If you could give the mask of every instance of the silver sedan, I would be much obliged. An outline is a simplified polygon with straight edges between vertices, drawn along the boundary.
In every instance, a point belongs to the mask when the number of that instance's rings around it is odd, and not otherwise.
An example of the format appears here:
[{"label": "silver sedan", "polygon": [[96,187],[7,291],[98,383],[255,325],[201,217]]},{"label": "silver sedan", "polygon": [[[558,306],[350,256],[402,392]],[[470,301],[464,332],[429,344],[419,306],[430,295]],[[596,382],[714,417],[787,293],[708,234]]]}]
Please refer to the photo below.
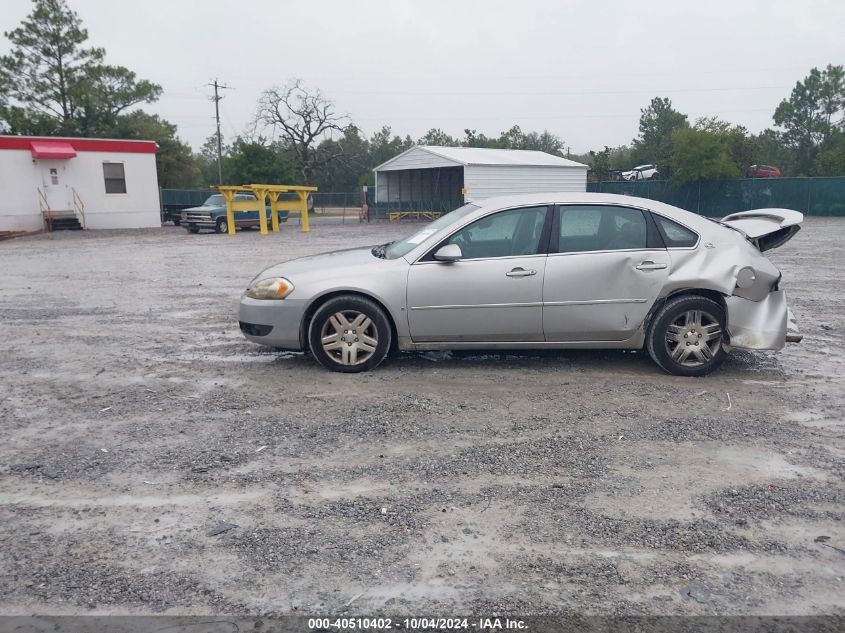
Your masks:
[{"label": "silver sedan", "polygon": [[252,280],[240,300],[238,317],[243,334],[254,342],[286,350],[309,350],[324,367],[339,372],[359,372],[377,367],[392,350],[446,350],[586,348],[645,349],[661,368],[675,375],[698,376],[712,371],[731,349],[778,350],[788,341],[797,341],[778,269],[761,253],[784,243],[799,230],[803,215],[788,209],[764,209],[738,213],[716,221],[655,201],[618,195],[565,193],[514,196],[465,205],[400,240],[387,244],[300,258],[267,268]]}]

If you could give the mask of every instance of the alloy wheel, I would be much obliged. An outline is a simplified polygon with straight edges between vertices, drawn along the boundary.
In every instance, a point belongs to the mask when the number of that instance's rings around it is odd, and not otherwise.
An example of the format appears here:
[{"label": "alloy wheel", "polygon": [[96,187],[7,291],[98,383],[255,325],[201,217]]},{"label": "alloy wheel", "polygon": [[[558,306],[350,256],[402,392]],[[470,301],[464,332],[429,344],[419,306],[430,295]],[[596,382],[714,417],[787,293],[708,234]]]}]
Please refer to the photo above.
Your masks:
[{"label": "alloy wheel", "polygon": [[328,318],[324,323],[321,330],[320,337],[323,350],[336,362],[342,365],[359,365],[364,363],[372,357],[378,346],[378,331],[372,319],[365,314],[354,310],[338,311]]},{"label": "alloy wheel", "polygon": [[716,317],[704,310],[690,310],[681,314],[667,327],[665,339],[666,349],[671,359],[684,366],[695,367],[703,365],[714,358],[720,350],[723,336],[722,327]]}]

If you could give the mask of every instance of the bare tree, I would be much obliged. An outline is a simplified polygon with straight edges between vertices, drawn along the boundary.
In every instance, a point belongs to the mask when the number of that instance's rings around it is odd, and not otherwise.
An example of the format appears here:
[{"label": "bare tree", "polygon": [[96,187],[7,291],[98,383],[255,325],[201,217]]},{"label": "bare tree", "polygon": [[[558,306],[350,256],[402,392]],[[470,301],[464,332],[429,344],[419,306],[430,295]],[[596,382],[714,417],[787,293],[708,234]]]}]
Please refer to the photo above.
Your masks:
[{"label": "bare tree", "polygon": [[316,149],[320,141],[335,131],[343,133],[351,122],[348,116],[336,114],[333,103],[322,95],[319,89],[310,89],[299,79],[295,79],[281,88],[276,87],[265,91],[259,99],[256,123],[275,129],[292,147],[305,184],[311,185],[315,166],[324,165],[340,156],[343,152],[341,143],[337,145],[337,151],[330,153],[323,153],[318,157]]}]

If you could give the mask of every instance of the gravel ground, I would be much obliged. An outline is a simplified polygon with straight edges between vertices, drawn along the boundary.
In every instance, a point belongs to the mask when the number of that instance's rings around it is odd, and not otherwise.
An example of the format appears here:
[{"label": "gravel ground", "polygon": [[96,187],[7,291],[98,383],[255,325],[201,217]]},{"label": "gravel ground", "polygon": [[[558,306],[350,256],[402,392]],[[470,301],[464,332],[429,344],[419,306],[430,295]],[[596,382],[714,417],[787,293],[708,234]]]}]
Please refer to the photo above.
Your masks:
[{"label": "gravel ground", "polygon": [[713,614],[845,614],[845,374],[840,351],[845,343],[845,285],[841,273],[845,219],[808,219],[797,238],[773,253],[806,341],[777,354],[736,352],[716,374],[700,380],[663,375],[642,353],[578,352],[508,355],[404,354],[366,376],[327,373],[307,356],[263,349],[242,339],[233,312],[239,293],[254,273],[275,262],[324,250],[389,241],[410,229],[407,225],[346,225],[317,221],[309,235],[287,226],[281,235],[189,235],[182,229],[57,233],[0,242],[0,313],[4,330],[0,360],[0,614],[91,614],[480,613]]}]

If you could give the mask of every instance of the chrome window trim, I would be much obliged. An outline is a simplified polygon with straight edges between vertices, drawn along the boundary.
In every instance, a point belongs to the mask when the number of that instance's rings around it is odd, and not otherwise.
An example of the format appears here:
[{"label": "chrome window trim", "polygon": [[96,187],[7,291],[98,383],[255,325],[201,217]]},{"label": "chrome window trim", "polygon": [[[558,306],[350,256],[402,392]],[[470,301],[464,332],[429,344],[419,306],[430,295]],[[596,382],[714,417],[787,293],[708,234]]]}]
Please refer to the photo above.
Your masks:
[{"label": "chrome window trim", "polygon": [[437,260],[429,261],[418,261],[411,265],[428,265],[435,264],[439,265],[448,264],[464,264],[476,262],[493,261],[503,261],[515,259],[523,259],[546,258],[547,254],[535,254],[531,255],[512,255],[497,257],[471,258],[461,259],[454,262],[446,262]]},{"label": "chrome window trim", "polygon": [[650,248],[620,249],[611,249],[588,251],[571,251],[560,253],[550,253],[548,257],[568,256],[590,254],[624,253],[627,252],[642,252],[646,251],[651,252],[665,252],[667,248],[652,247]]}]

